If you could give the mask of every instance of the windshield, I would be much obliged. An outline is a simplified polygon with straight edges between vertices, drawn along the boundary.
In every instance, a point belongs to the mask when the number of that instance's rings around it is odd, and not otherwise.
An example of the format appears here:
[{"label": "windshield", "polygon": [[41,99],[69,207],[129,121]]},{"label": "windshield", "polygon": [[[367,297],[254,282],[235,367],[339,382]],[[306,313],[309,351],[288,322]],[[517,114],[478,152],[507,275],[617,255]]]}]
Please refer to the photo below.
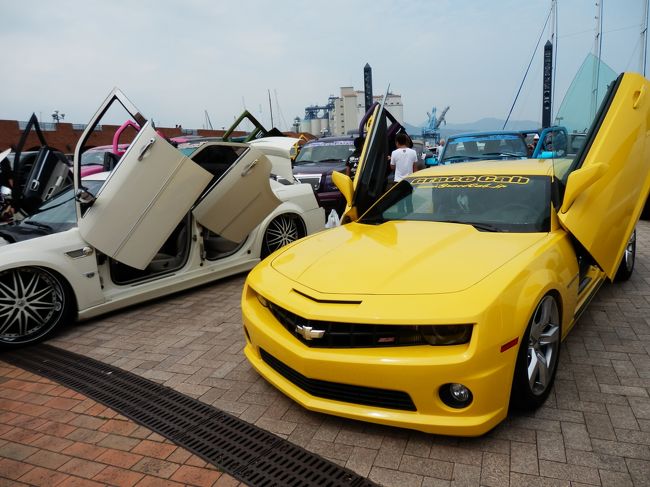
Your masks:
[{"label": "windshield", "polygon": [[443,164],[457,162],[472,160],[509,158],[528,157],[528,150],[523,137],[517,134],[487,134],[483,135],[466,136],[450,139],[448,141],[441,161]]},{"label": "windshield", "polygon": [[345,162],[350,154],[354,151],[353,140],[344,140],[346,141],[328,142],[316,142],[305,145],[301,150],[293,165],[295,166],[311,163],[326,162]]},{"label": "windshield", "polygon": [[92,165],[103,165],[104,161],[104,154],[106,151],[93,150],[89,150],[81,155],[81,166]]},{"label": "windshield", "polygon": [[[71,188],[58,194],[41,205],[35,214],[23,220],[23,222],[31,222],[48,225],[53,224],[76,224],[76,210],[74,198],[74,188]],[[103,183],[101,180],[84,180],[83,184],[92,194],[96,194]]]},{"label": "windshield", "polygon": [[473,225],[477,230],[526,233],[531,232],[548,232],[550,228],[550,178],[545,176],[497,175],[445,175],[443,176],[424,176],[408,178],[399,183],[362,216],[359,223],[376,224],[397,220],[409,220],[458,223]]}]

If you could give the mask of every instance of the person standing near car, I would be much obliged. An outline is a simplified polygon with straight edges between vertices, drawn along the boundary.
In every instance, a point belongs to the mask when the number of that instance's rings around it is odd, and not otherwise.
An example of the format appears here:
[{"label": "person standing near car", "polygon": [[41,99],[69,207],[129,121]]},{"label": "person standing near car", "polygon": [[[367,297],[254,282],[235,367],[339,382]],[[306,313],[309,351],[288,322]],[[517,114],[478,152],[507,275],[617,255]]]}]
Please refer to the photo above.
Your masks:
[{"label": "person standing near car", "polygon": [[354,179],[356,172],[358,164],[365,140],[363,137],[359,136],[354,139],[354,150],[348,157],[346,161],[346,175],[352,179]]},{"label": "person standing near car", "polygon": [[[397,148],[391,153],[390,160],[391,169],[394,170],[394,184],[397,184],[409,175],[414,172],[418,159],[416,151],[409,146],[412,142],[406,133],[401,132],[396,135],[395,142]],[[413,209],[410,195],[403,198],[398,204],[398,208],[405,213],[411,213]]]},{"label": "person standing near car", "polygon": [[414,172],[415,165],[418,160],[416,151],[409,147],[410,138],[406,133],[401,132],[396,135],[395,142],[397,147],[391,154],[390,161],[391,169],[395,170],[394,177],[394,182],[397,183],[409,175]]}]

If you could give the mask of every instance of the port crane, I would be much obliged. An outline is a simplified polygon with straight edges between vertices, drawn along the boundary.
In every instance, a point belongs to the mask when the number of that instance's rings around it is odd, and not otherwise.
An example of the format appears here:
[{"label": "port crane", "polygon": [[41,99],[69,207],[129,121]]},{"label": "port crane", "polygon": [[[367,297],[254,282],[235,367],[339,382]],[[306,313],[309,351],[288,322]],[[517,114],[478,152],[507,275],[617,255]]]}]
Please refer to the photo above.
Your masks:
[{"label": "port crane", "polygon": [[446,114],[450,108],[450,106],[445,107],[439,117],[436,117],[437,109],[434,105],[431,111],[426,113],[428,118],[426,126],[422,128],[422,137],[426,144],[426,140],[432,140],[434,145],[438,143],[440,139],[440,134],[439,129],[440,125],[444,123],[446,124],[445,117]]}]

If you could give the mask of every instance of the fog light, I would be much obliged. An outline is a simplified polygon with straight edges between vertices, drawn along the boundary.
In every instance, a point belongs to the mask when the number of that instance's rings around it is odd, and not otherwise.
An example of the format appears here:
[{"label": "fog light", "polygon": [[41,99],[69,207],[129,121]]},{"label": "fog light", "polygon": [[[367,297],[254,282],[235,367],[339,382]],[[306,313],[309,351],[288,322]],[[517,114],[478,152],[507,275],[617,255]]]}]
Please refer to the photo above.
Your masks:
[{"label": "fog light", "polygon": [[470,405],[473,399],[473,396],[470,390],[465,386],[459,383],[449,383],[451,384],[446,384],[441,387],[439,392],[441,400],[448,406],[459,409],[464,408]]}]

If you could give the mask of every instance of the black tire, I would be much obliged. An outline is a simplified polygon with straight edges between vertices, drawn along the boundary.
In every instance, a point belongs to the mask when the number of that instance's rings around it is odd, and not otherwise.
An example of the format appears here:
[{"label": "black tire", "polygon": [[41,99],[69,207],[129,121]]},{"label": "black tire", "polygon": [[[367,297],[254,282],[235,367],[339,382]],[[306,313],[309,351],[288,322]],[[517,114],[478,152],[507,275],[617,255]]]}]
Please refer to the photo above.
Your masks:
[{"label": "black tire", "polygon": [[618,269],[614,278],[615,282],[620,282],[627,281],[632,275],[634,270],[636,250],[636,229],[635,229],[629,239],[620,264]]},{"label": "black tire", "polygon": [[273,219],[269,224],[265,232],[262,244],[262,257],[265,257],[282,247],[304,236],[305,234],[302,222],[297,215],[289,214],[282,214]]},{"label": "black tire", "polygon": [[559,308],[556,298],[548,293],[538,304],[531,318],[519,348],[513,381],[511,403],[515,408],[525,410],[533,410],[542,405],[549,395],[553,385],[559,361],[559,356],[561,336],[561,325]]},{"label": "black tire", "polygon": [[18,267],[0,272],[0,347],[15,347],[39,341],[51,335],[69,317],[71,309],[71,295],[67,282],[57,275],[43,268],[35,267]]}]

